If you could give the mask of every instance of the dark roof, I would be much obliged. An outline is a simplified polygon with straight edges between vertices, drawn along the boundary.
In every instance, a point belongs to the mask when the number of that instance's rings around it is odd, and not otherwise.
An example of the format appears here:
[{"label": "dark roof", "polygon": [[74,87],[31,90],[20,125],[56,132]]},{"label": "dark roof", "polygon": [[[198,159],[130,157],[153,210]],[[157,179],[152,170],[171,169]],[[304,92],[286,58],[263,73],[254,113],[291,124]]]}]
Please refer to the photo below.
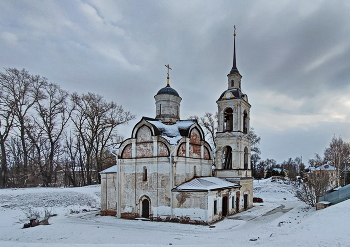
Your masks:
[{"label": "dark roof", "polygon": [[167,94],[174,95],[180,97],[176,90],[170,87],[169,83],[167,86],[163,88],[158,91],[157,95],[163,94]]},{"label": "dark roof", "polygon": [[[219,101],[224,100],[237,99],[241,99],[246,95],[242,93],[240,89],[236,88],[232,88],[232,89],[225,90],[221,95],[218,100]],[[228,94],[232,97],[223,97],[227,94]]]}]

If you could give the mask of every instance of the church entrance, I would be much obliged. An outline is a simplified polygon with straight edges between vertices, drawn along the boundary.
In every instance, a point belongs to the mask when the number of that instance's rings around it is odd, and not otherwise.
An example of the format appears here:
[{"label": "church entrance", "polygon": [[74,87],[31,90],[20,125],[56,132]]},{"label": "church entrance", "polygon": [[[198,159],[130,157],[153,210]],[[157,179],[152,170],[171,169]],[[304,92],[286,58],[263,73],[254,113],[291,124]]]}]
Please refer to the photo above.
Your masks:
[{"label": "church entrance", "polygon": [[142,202],[142,212],[141,216],[144,218],[149,218],[149,201],[148,199],[144,199]]},{"label": "church entrance", "polygon": [[225,195],[222,199],[222,216],[225,217],[227,216],[228,212],[228,197],[226,196]]}]

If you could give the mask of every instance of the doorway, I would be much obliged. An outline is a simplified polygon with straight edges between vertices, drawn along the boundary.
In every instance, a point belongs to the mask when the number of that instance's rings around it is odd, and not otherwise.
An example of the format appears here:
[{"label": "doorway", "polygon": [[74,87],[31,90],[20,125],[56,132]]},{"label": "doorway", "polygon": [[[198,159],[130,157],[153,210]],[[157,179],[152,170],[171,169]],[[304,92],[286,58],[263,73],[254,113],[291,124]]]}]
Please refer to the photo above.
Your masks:
[{"label": "doorway", "polygon": [[248,194],[244,194],[244,209],[246,210],[248,207]]},{"label": "doorway", "polygon": [[142,212],[141,216],[144,218],[149,218],[149,200],[145,199],[142,202]]},{"label": "doorway", "polygon": [[226,196],[225,195],[222,199],[222,216],[225,217],[227,216],[228,212],[228,197]]},{"label": "doorway", "polygon": [[238,214],[239,210],[239,196],[236,196],[236,211]]}]

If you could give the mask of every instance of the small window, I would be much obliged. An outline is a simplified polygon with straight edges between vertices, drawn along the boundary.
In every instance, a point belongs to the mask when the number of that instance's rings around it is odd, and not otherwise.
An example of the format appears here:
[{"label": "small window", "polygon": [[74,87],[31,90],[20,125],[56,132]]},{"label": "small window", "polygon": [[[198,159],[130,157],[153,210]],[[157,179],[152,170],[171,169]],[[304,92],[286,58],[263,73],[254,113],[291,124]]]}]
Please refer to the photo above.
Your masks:
[{"label": "small window", "polygon": [[235,203],[234,196],[232,196],[232,208],[236,207],[235,206]]},{"label": "small window", "polygon": [[231,80],[231,87],[234,87],[234,80]]},{"label": "small window", "polygon": [[147,168],[145,167],[143,167],[143,181],[147,181]]},{"label": "small window", "polygon": [[215,200],[214,203],[214,215],[218,214],[217,213],[217,200]]},{"label": "small window", "polygon": [[194,166],[194,176],[197,176],[196,166]]}]

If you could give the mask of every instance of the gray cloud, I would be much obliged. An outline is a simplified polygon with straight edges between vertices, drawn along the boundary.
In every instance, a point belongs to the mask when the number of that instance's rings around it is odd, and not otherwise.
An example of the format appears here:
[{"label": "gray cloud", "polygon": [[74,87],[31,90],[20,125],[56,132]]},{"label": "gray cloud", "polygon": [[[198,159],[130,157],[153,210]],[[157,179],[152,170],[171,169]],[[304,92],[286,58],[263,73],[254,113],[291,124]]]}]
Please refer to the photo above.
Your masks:
[{"label": "gray cloud", "polygon": [[[26,68],[31,73],[45,76],[70,91],[99,93],[109,100],[114,100],[139,116],[154,116],[154,95],[166,82],[166,72],[164,65],[169,63],[173,69],[171,73],[171,84],[180,94],[182,99],[182,118],[216,111],[216,100],[227,87],[227,75],[232,65],[233,25],[237,25],[237,58],[238,68],[243,77],[242,86],[252,105],[251,119],[258,135],[262,137],[262,156],[282,160],[304,153],[306,157],[316,152],[322,152],[334,134],[340,135],[349,142],[348,129],[350,112],[349,87],[350,69],[350,24],[348,17],[350,6],[346,1],[227,1],[76,1],[0,1],[0,45],[2,52],[0,59],[0,67]],[[132,123],[124,129],[130,132]]]}]

